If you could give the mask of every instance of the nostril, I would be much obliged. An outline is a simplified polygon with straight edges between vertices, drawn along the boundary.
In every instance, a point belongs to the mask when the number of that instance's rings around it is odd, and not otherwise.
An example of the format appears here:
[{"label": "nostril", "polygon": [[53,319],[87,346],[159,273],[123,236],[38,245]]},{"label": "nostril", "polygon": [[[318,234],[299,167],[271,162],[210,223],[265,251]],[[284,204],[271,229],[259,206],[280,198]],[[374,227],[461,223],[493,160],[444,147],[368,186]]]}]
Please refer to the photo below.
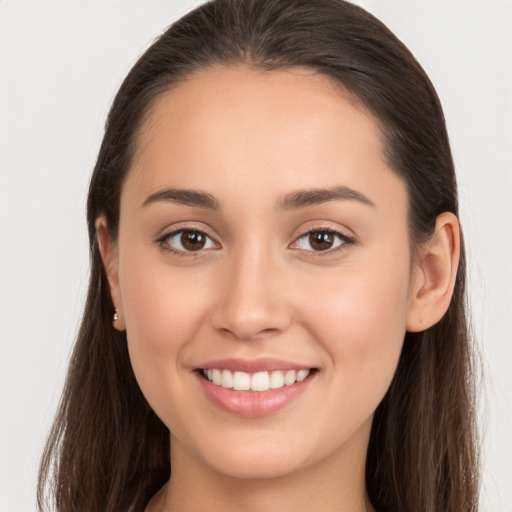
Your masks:
[{"label": "nostril", "polygon": [[240,340],[249,341],[273,336],[278,335],[281,331],[281,329],[272,327],[267,328],[259,329],[254,325],[252,329],[250,325],[241,326],[243,325],[233,325],[231,328],[227,327],[222,327],[217,330],[222,333]]}]

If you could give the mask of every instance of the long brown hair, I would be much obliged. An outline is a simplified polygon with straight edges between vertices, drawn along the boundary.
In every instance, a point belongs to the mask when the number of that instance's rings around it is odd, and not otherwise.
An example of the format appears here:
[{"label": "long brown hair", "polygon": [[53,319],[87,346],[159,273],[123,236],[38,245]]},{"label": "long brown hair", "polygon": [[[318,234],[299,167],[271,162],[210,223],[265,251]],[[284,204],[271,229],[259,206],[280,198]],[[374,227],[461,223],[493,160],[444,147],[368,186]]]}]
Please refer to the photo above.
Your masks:
[{"label": "long brown hair", "polygon": [[[121,85],[108,117],[105,133],[90,185],[88,201],[88,223],[92,266],[86,306],[58,412],[42,459],[38,493],[38,505],[62,512],[97,512],[140,511],[170,476],[169,432],[147,404],[138,387],[129,360],[125,335],[111,328],[113,308],[97,245],[95,220],[105,214],[112,238],[117,236],[121,187],[130,165],[138,132],[156,98],[197,71],[216,65],[243,64],[266,70],[301,66],[312,69],[347,91],[375,117],[380,127],[390,168],[402,178],[408,189],[410,238],[413,249],[432,235],[437,215],[446,211],[458,214],[455,174],[442,108],[431,82],[410,52],[381,22],[362,9],[342,0],[213,0],[196,9],[172,25],[140,58]],[[366,485],[371,504],[379,511],[418,512],[464,512],[477,510],[479,483],[475,414],[475,384],[473,350],[466,321],[464,249],[462,252],[453,298],[444,319],[423,333],[407,333],[394,381],[374,416],[366,467]]]}]

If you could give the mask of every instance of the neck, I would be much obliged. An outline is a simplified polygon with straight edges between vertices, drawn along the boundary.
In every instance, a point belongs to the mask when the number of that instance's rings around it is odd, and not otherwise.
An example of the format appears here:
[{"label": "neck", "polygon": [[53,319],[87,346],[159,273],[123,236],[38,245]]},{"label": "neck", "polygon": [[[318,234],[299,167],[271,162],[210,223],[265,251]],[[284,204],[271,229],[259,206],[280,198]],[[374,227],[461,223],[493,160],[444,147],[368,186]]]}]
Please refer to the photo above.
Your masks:
[{"label": "neck", "polygon": [[145,512],[190,512],[198,510],[208,510],[208,512],[255,512],[263,510],[267,512],[304,512],[314,510],[325,512],[369,512],[373,510],[367,498],[365,488],[365,472],[366,444],[359,446],[356,454],[353,447],[349,448],[351,453],[335,453],[316,463],[289,474],[270,478],[239,478],[223,474],[207,466],[188,452],[176,439],[172,439],[172,454],[171,458],[172,478],[154,498]]}]

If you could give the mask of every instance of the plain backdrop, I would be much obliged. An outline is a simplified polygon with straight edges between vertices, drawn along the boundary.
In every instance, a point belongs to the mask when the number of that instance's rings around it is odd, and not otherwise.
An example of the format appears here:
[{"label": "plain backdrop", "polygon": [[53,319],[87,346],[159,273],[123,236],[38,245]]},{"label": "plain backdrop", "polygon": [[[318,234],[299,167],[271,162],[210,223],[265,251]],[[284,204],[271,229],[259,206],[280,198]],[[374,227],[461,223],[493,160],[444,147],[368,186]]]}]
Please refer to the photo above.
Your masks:
[{"label": "plain backdrop", "polygon": [[[136,58],[166,26],[198,2],[142,0],[86,0],[80,1],[0,0],[0,449],[0,512],[34,512],[36,472],[40,455],[60,394],[70,351],[77,330],[87,284],[88,254],[85,220],[85,193],[102,135],[105,116],[117,88]],[[461,213],[470,259],[470,294],[475,315],[474,331],[481,348],[486,378],[481,405],[484,457],[483,511],[512,512],[512,271],[512,2],[508,0],[429,0],[362,0],[358,1],[383,20],[412,50],[433,80],[444,106],[460,184]]]}]

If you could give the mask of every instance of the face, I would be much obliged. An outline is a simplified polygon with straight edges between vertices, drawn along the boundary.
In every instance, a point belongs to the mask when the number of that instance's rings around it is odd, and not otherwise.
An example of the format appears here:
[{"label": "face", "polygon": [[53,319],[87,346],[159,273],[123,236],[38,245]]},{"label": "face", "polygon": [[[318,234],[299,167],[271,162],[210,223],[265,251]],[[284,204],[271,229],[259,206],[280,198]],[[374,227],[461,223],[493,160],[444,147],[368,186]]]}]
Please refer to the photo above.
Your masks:
[{"label": "face", "polygon": [[131,360],[139,384],[147,400],[172,433],[172,452],[225,475],[269,477],[288,474],[328,461],[353,467],[356,460],[363,466],[373,414],[392,381],[405,334],[412,274],[407,222],[407,194],[403,182],[387,167],[376,121],[324,79],[306,70],[262,72],[241,68],[203,71],[158,99],[140,135],[134,160],[122,190],[119,235],[114,252],[112,294],[126,332]]}]

